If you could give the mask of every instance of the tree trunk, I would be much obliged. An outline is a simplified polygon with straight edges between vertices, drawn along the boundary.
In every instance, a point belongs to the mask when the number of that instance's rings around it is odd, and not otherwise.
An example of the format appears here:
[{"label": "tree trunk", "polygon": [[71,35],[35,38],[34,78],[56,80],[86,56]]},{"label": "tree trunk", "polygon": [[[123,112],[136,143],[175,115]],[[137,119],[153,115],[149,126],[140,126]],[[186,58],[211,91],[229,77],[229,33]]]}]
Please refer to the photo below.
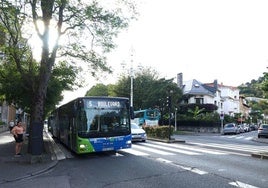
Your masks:
[{"label": "tree trunk", "polygon": [[50,55],[49,50],[49,30],[50,22],[52,15],[52,11],[54,3],[54,0],[42,0],[41,3],[42,14],[43,14],[44,31],[41,37],[42,43],[43,43],[42,47],[42,51],[39,76],[39,80],[37,81],[37,85],[33,87],[37,90],[35,91],[31,111],[30,132],[29,147],[28,151],[33,155],[41,155],[44,149],[43,142],[43,132],[44,110],[47,90],[48,84],[51,74],[52,67],[55,61],[56,47]]},{"label": "tree trunk", "polygon": [[29,148],[28,149],[29,153],[33,155],[41,155],[43,152],[43,131],[44,111],[44,107],[46,92],[47,84],[44,84],[45,80],[40,80],[38,89],[37,90],[34,95],[33,102],[32,102],[30,126]]}]

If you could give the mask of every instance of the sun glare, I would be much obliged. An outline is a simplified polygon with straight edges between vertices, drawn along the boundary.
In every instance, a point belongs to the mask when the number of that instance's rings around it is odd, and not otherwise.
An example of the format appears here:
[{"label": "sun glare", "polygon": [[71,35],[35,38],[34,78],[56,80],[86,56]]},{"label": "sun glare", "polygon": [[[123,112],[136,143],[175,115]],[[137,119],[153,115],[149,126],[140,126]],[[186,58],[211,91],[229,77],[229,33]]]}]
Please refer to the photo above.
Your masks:
[{"label": "sun glare", "polygon": [[[38,62],[41,58],[42,43],[41,39],[38,36],[36,32],[36,30],[30,30],[34,33],[31,33],[31,40],[30,38],[29,43],[33,50],[33,55],[34,57]],[[55,28],[53,24],[52,23],[50,27],[49,38],[49,48],[51,51],[54,46],[58,36],[57,34],[57,30]],[[38,27],[40,31],[41,35],[44,31],[44,28],[42,23],[40,20],[38,23]]]}]

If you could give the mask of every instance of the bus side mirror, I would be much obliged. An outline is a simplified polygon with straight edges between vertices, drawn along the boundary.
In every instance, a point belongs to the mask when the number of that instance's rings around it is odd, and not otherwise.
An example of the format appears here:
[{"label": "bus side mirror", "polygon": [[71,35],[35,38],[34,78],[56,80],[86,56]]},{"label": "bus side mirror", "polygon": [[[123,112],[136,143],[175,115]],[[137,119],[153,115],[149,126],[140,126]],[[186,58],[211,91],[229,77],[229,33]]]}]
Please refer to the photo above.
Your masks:
[{"label": "bus side mirror", "polygon": [[132,106],[130,106],[130,116],[133,121],[134,118],[134,110]]}]

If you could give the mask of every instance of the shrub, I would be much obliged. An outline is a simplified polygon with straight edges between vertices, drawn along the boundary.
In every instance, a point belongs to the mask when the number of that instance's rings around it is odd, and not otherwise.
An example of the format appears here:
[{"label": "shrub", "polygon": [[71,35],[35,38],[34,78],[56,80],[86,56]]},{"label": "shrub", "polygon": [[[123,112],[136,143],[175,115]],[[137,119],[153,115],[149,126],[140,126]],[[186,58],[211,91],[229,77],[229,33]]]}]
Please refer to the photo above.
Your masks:
[{"label": "shrub", "polygon": [[[145,126],[143,127],[146,132],[146,133],[148,137],[164,139],[168,139],[169,137],[169,135],[173,135],[174,129],[174,127],[173,126],[169,127],[169,125],[166,125],[162,126]],[[170,129],[171,127],[171,131]]]}]

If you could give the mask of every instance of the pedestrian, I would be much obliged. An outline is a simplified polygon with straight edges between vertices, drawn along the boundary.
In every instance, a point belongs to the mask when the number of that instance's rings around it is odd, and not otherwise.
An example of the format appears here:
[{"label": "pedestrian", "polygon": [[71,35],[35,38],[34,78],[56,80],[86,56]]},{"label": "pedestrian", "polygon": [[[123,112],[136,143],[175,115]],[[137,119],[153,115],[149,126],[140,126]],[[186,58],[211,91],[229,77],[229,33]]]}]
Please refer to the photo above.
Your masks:
[{"label": "pedestrian", "polygon": [[12,130],[13,131],[11,131],[14,136],[16,144],[15,147],[15,156],[17,157],[21,156],[21,151],[23,143],[23,134],[25,130],[25,126],[23,126],[21,121],[19,120]]}]

